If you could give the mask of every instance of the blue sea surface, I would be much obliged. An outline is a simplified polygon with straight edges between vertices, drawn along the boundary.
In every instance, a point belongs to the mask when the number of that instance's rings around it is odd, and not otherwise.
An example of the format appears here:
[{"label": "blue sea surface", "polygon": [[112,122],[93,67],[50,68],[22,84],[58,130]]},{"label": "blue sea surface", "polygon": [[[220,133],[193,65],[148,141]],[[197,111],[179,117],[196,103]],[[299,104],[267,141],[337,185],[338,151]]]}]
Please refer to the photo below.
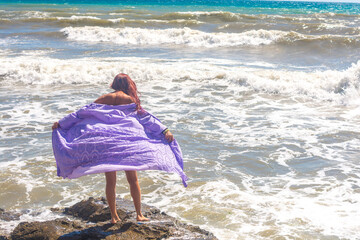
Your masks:
[{"label": "blue sea surface", "polygon": [[118,1],[110,0],[99,1],[93,0],[61,0],[57,1],[43,0],[23,0],[15,1],[9,0],[11,1],[0,1],[1,4],[18,4],[22,3],[41,4],[58,4],[75,5],[79,4],[92,5],[126,6],[137,7],[152,6],[157,9],[163,9],[170,10],[171,8],[175,9],[190,10],[194,9],[201,10],[211,10],[215,9],[222,10],[233,10],[236,12],[246,12],[252,14],[294,14],[317,13],[330,12],[348,14],[360,14],[360,3],[321,2],[305,1],[278,1],[256,0],[221,0],[217,1],[211,0],[204,1],[194,0],[160,0],[156,1],[152,0],[139,0],[135,1],[127,0]]},{"label": "blue sea surface", "polygon": [[[275,1],[117,1],[10,1],[6,3],[0,2],[0,7],[3,24],[0,30],[0,36],[7,40],[6,48],[13,49],[14,52],[45,47],[53,49],[62,49],[51,55],[60,58],[77,57],[89,56],[90,51],[92,56],[98,56],[107,52],[107,56],[146,56],[172,58],[215,57],[221,55],[221,58],[254,62],[262,59],[291,68],[295,66],[308,67],[345,69],[352,63],[356,61],[359,53],[359,23],[360,4],[348,3],[331,3]],[[184,48],[178,49],[179,44],[151,44],[147,44],[148,39],[144,39],[145,44],[131,44],[123,47],[106,37],[90,45],[82,41],[65,41],[58,31],[67,27],[81,27],[79,26],[118,27],[126,27],[163,30],[173,28],[184,28],[199,31],[199,40],[208,42],[197,42],[193,39],[183,39],[192,46],[200,46],[195,48]],[[127,22],[116,20],[111,14],[121,8]],[[238,33],[243,33],[227,44],[210,44],[218,41],[226,41]],[[143,31],[142,36],[134,37],[138,39],[144,37],[147,33]],[[210,48],[215,45],[220,47],[215,51]],[[249,48],[247,41],[252,41]],[[188,32],[184,37],[192,35]],[[42,17],[36,13],[48,16]],[[277,44],[267,44],[272,41]],[[219,37],[220,32],[225,34]],[[175,39],[164,42],[176,41]],[[341,62],[337,60],[343,58]]]}]

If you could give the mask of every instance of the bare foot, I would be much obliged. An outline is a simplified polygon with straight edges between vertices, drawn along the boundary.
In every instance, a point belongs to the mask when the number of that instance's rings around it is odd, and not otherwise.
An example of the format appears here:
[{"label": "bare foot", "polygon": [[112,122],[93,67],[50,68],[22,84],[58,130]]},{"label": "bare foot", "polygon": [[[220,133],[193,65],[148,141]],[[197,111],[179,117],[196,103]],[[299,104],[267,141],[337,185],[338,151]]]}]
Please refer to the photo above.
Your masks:
[{"label": "bare foot", "polygon": [[138,215],[136,219],[138,221],[149,221],[149,218],[147,218],[142,215]]},{"label": "bare foot", "polygon": [[114,224],[118,222],[118,221],[122,221],[121,220],[118,216],[116,217],[112,218],[114,217],[111,218],[111,223]]}]

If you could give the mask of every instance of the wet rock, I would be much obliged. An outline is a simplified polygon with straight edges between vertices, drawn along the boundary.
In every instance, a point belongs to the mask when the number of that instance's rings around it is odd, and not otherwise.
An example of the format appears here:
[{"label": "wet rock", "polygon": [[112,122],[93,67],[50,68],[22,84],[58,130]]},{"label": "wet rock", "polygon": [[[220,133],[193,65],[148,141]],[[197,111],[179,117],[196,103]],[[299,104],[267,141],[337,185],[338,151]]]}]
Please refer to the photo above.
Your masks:
[{"label": "wet rock", "polygon": [[40,240],[55,239],[62,235],[61,234],[57,229],[55,225],[50,222],[22,222],[16,227],[11,235],[11,239],[23,239],[21,240],[30,239],[36,239]]},{"label": "wet rock", "polygon": [[171,235],[171,229],[167,228],[163,226],[159,226],[150,224],[140,224],[133,222],[126,222],[128,223],[124,223],[120,229],[119,228],[120,232],[116,233],[110,235],[105,238],[107,240],[120,240],[131,239],[135,240],[152,239],[164,239],[169,236]]},{"label": "wet rock", "polygon": [[19,220],[21,215],[20,213],[7,212],[3,209],[0,208],[0,219],[6,221],[8,221]]},{"label": "wet rock", "polygon": [[[81,229],[83,230],[77,231],[72,231],[63,235],[58,238],[58,240],[63,240],[92,239],[103,239],[107,237],[109,235],[113,233],[109,232],[106,232],[107,227],[104,225],[96,225],[94,226]],[[111,224],[107,224],[108,227]]]},{"label": "wet rock", "polygon": [[83,229],[88,227],[87,223],[83,223],[80,221],[71,221],[65,218],[61,218],[50,221],[40,222],[23,222],[18,225],[13,231],[9,239],[20,239],[24,240],[31,239],[36,239],[42,240],[49,239],[57,239],[63,235],[69,232],[75,232]]},{"label": "wet rock", "polygon": [[9,238],[13,240],[18,239],[32,239],[47,240],[56,239],[60,240],[95,239],[118,240],[132,239],[133,240],[166,239],[206,239],[211,240],[216,239],[213,234],[198,227],[182,223],[156,208],[145,204],[142,205],[142,213],[151,220],[147,222],[136,222],[136,213],[132,201],[121,199],[117,199],[117,208],[121,221],[115,224],[110,224],[110,211],[104,198],[90,198],[75,204],[71,207],[63,209],[56,209],[56,212],[61,212],[65,216],[69,216],[70,218],[62,218],[50,221],[40,222],[22,222],[14,229]]},{"label": "wet rock", "polygon": [[[84,220],[94,222],[99,222],[108,221],[111,217],[110,211],[109,207],[108,207],[105,199],[102,198],[98,199],[90,198],[87,200],[85,200],[78,203],[69,208],[66,208],[64,212],[65,214],[75,216],[73,217],[78,217]],[[128,217],[126,213],[121,208],[117,208],[117,212],[121,220],[122,219],[123,220]]]},{"label": "wet rock", "polygon": [[58,213],[59,212],[63,212],[63,209],[56,207],[52,208],[49,209],[53,212],[57,212]]}]

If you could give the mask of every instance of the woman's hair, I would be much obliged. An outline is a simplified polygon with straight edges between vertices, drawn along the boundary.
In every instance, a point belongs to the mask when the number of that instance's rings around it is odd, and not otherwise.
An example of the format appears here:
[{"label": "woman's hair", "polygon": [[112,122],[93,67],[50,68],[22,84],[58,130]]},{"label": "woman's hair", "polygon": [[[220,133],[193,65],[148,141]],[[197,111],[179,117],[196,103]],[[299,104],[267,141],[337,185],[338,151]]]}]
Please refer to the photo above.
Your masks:
[{"label": "woman's hair", "polygon": [[138,96],[140,94],[137,89],[135,82],[126,74],[121,73],[117,75],[116,75],[110,87],[116,91],[122,91],[133,99],[137,106],[136,108],[138,111],[142,109],[140,104],[140,100]]}]

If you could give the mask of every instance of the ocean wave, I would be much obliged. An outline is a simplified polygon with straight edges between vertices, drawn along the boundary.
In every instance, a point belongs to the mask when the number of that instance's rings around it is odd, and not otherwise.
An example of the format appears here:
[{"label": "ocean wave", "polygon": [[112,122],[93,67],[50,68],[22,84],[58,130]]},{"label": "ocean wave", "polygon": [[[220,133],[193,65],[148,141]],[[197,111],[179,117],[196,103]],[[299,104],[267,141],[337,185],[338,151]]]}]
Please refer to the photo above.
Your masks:
[{"label": "ocean wave", "polygon": [[279,41],[283,41],[287,38],[295,39],[294,33],[272,30],[252,30],[241,33],[209,33],[187,28],[154,29],[132,28],[127,27],[123,28],[81,27],[67,27],[60,30],[66,35],[69,40],[95,42],[110,42],[118,44],[147,45],[161,45],[165,44],[172,45],[187,45],[193,47],[225,47],[249,45],[251,46],[266,45],[274,43]]},{"label": "ocean wave", "polygon": [[226,29],[220,25],[228,24],[227,32],[238,33],[247,30],[256,30],[263,29],[269,31],[292,31],[304,34],[327,34],[337,35],[335,34],[351,35],[358,34],[356,28],[358,24],[357,16],[352,15],[332,14],[322,13],[303,15],[305,14],[285,14],[281,15],[263,14],[253,14],[237,13],[226,11],[200,11],[178,12],[161,13],[153,12],[130,11],[125,9],[118,12],[114,11],[106,12],[87,12],[89,13],[74,12],[60,13],[56,12],[28,11],[16,11],[0,13],[0,17],[5,25],[11,24],[32,23],[42,23],[54,26],[65,27],[95,26],[106,27],[122,27],[159,28],[180,27],[202,25],[207,27],[202,29],[211,29],[214,25],[218,25],[217,29]]},{"label": "ocean wave", "polygon": [[47,19],[60,18],[64,14],[63,18],[73,13],[74,17],[83,17],[84,15],[90,17],[102,16],[106,19],[112,16],[120,16],[125,17],[130,20],[197,20],[210,23],[221,23],[225,22],[229,23],[234,22],[239,22],[243,23],[250,22],[256,23],[263,22],[281,23],[290,24],[313,23],[328,23],[328,21],[339,21],[356,24],[358,16],[356,15],[352,15],[329,13],[296,14],[255,14],[239,13],[227,11],[197,11],[161,13],[146,11],[124,9],[120,10],[107,12],[91,12],[83,13],[69,10],[65,12],[63,11],[52,10],[38,11],[6,11],[0,12],[0,17],[5,17],[10,20],[33,19],[42,19],[44,22]]},{"label": "ocean wave", "polygon": [[343,24],[339,23],[335,24],[325,23],[321,23],[321,25],[320,23],[318,27],[319,31],[321,29],[336,29],[347,28],[347,26]]},{"label": "ocean wave", "polygon": [[158,19],[134,19],[122,17],[116,18],[101,18],[96,16],[80,15],[73,15],[66,17],[53,16],[39,17],[22,17],[10,19],[4,18],[0,18],[0,23],[8,24],[17,23],[17,24],[22,23],[43,23],[47,24],[61,27],[74,26],[95,26],[110,27],[119,26],[127,25],[143,27],[150,27],[155,24],[162,26],[163,23],[169,26],[175,25],[176,26],[178,25],[185,26],[202,24],[203,22],[197,20],[187,19],[174,19],[170,20]]},{"label": "ocean wave", "polygon": [[0,28],[0,29],[3,28],[5,28],[7,24],[10,24],[12,22],[10,20],[4,19],[0,19],[0,25],[1,23]]},{"label": "ocean wave", "polygon": [[80,25],[87,26],[85,25],[96,26],[112,26],[113,22],[107,19],[102,19],[98,17],[90,16],[82,16],[72,15],[74,16],[64,17],[54,17],[50,16],[43,18],[31,17],[33,18],[22,18],[17,20],[17,22],[28,23],[44,23],[48,24],[62,27],[72,25]]},{"label": "ocean wave", "polygon": [[66,17],[56,17],[56,19],[61,20],[65,19],[66,20],[77,20],[88,19],[92,19],[101,20],[101,18],[92,16],[82,16],[72,15],[74,16]]},{"label": "ocean wave", "polygon": [[118,18],[114,19],[106,19],[110,22],[115,23],[121,23],[126,24],[137,23],[146,27],[147,23],[151,23],[170,24],[177,24],[194,25],[203,23],[203,22],[195,20],[188,20],[182,19],[168,20],[150,19],[143,20],[139,19],[133,19],[122,18]]},{"label": "ocean wave", "polygon": [[21,40],[16,38],[7,37],[7,38],[0,39],[0,45],[1,47],[5,47],[5,48],[5,50],[9,50],[7,49],[6,48],[7,47],[10,45],[12,45],[16,44],[21,43]]},{"label": "ocean wave", "polygon": [[342,71],[332,70],[308,72],[298,71],[272,70],[262,70],[255,74],[248,77],[232,78],[232,81],[236,82],[241,85],[248,86],[257,91],[276,94],[281,94],[304,97],[305,96],[324,101],[332,101],[344,104],[360,105],[360,60],[356,63],[354,63],[347,69]]},{"label": "ocean wave", "polygon": [[227,67],[221,64],[231,64],[222,59],[194,60],[181,60],[169,62],[165,60],[158,60],[139,58],[125,58],[97,59],[87,58],[76,60],[61,60],[38,56],[26,56],[13,58],[0,58],[0,63],[2,67],[0,71],[0,85],[4,86],[25,85],[43,85],[47,86],[79,84],[107,84],[119,72],[124,72],[141,82],[152,81],[165,81],[169,84],[190,81],[192,85],[208,83],[210,85],[220,81],[234,89],[243,89],[271,94],[277,94],[310,98],[322,101],[330,101],[342,104],[360,104],[360,60],[345,70],[339,71],[333,70],[308,72],[271,69],[273,70],[250,67]]},{"label": "ocean wave", "polygon": [[19,16],[20,17],[25,18],[23,17],[32,18],[46,18],[50,16],[50,13],[41,11],[28,11],[26,12],[22,12],[24,13]]},{"label": "ocean wave", "polygon": [[214,32],[210,33],[188,28],[149,29],[143,28],[132,28],[128,27],[120,28],[88,27],[67,27],[60,30],[70,40],[76,41],[99,42],[109,42],[124,45],[128,44],[135,45],[186,45],[192,47],[207,47],[205,48],[220,47],[251,46],[268,45],[278,43],[293,43],[297,41],[326,41],[331,43],[360,45],[360,35],[351,35],[347,36],[326,34],[327,35],[307,35],[292,31],[268,30],[261,29],[257,30],[251,30],[239,33],[234,33]]},{"label": "ocean wave", "polygon": [[285,14],[281,15],[273,14],[252,14],[238,13],[226,11],[189,11],[185,12],[172,12],[168,13],[158,16],[159,19],[200,19],[203,21],[210,21],[215,20],[225,22],[241,22],[249,20],[252,21],[264,20],[277,21],[284,21],[288,23],[298,22],[307,22],[322,21],[330,19],[337,19],[349,21],[356,20],[358,16],[354,15],[341,14],[333,13],[325,13],[301,14]]},{"label": "ocean wave", "polygon": [[172,20],[175,19],[197,19],[203,17],[212,18],[226,22],[231,22],[238,21],[243,18],[241,17],[248,16],[253,16],[251,15],[239,14],[230,12],[222,11],[203,12],[201,11],[196,11],[192,12],[173,12],[167,13],[157,17],[157,18],[162,19]]}]

